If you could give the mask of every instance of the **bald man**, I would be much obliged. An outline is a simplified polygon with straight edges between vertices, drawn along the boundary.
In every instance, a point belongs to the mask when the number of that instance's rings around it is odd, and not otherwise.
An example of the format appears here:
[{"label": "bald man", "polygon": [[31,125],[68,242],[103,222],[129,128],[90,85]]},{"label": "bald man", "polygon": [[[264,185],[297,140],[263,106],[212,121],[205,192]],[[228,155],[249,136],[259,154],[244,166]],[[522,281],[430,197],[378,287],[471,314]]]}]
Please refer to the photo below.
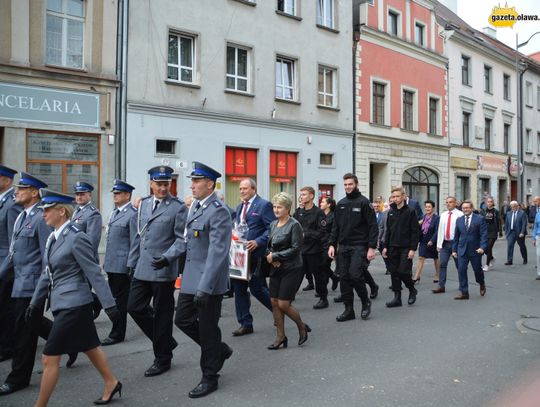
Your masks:
[{"label": "bald man", "polygon": [[525,244],[525,238],[527,231],[527,217],[524,211],[520,209],[517,201],[511,201],[510,204],[511,210],[506,214],[505,231],[507,242],[507,261],[505,265],[513,265],[513,258],[514,246],[516,242],[518,243],[523,261],[523,264],[527,264],[527,250]]}]

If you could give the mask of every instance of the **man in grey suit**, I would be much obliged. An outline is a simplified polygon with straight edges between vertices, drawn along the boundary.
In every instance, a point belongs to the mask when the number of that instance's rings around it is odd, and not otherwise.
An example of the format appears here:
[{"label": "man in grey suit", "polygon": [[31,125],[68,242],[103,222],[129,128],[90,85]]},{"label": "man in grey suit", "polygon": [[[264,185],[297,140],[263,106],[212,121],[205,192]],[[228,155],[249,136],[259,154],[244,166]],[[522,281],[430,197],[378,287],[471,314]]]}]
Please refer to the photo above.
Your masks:
[{"label": "man in grey suit", "polygon": [[38,334],[47,340],[52,325],[51,321],[41,315],[35,328],[26,323],[24,316],[43,270],[42,257],[48,237],[52,230],[45,222],[42,216],[42,209],[37,207],[40,200],[39,188],[48,187],[45,183],[29,174],[22,172],[21,177],[15,191],[16,203],[22,205],[24,209],[19,215],[15,222],[8,256],[4,260],[0,268],[0,280],[4,280],[12,271],[14,275],[14,281],[11,296],[14,300],[14,312],[15,328],[13,332],[15,346],[11,371],[0,389],[0,396],[9,394],[28,386],[33,368],[37,346]]},{"label": "man in grey suit", "polygon": [[[93,189],[95,188],[91,184],[81,181],[77,181],[74,186],[75,200],[78,205],[71,219],[78,227],[90,237],[96,260],[99,263],[98,249],[101,238],[102,218],[99,209],[91,203]],[[94,318],[97,318],[102,308],[97,296],[93,293],[93,304]]]},{"label": "man in grey suit", "polygon": [[108,283],[117,305],[120,313],[120,318],[113,326],[108,336],[101,343],[103,347],[121,342],[125,339],[127,319],[127,306],[131,277],[128,273],[127,262],[131,244],[136,241],[137,233],[136,223],[130,220],[137,215],[137,210],[130,202],[134,187],[124,181],[116,179],[112,188],[115,207],[108,221],[106,237],[106,249],[103,267],[108,276]]},{"label": "man in grey suit", "polygon": [[[153,195],[148,196],[140,201],[137,215],[132,218],[138,234],[130,250],[127,267],[135,269],[128,300],[128,312],[152,343],[155,357],[153,365],[144,373],[146,377],[159,375],[170,369],[172,350],[178,345],[172,336],[172,327],[174,312],[174,282],[179,274],[179,261],[184,243],[184,231],[187,208],[181,200],[170,195],[170,191],[173,169],[166,166],[158,166],[149,170]],[[153,298],[153,308],[149,304]]]},{"label": "man in grey suit", "polygon": [[217,389],[219,373],[225,361],[232,355],[233,350],[221,340],[221,332],[218,325],[220,317],[223,294],[229,290],[229,254],[232,232],[230,213],[214,192],[217,178],[221,177],[220,173],[201,163],[194,161],[194,168],[191,174],[193,196],[196,200],[191,206],[187,220],[183,250],[187,253],[180,294],[178,298],[175,325],[201,347],[200,365],[202,372],[202,380],[189,394],[190,398],[203,397]]},{"label": "man in grey suit", "polygon": [[[14,224],[17,217],[22,210],[22,206],[15,202],[14,194],[13,179],[17,171],[0,164],[0,265],[8,255]],[[11,297],[11,293],[13,286],[13,276],[12,274],[5,280],[0,282],[0,362],[10,359],[12,357],[14,345],[13,337],[14,323],[14,303]]]}]

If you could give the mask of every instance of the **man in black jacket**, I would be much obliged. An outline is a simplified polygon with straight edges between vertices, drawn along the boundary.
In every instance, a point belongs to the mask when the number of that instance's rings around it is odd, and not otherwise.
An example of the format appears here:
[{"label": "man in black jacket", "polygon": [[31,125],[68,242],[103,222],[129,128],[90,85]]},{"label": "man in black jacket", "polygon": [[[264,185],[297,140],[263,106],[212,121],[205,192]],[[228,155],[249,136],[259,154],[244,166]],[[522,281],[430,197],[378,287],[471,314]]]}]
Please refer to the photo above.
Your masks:
[{"label": "man in black jacket", "polygon": [[387,225],[383,242],[384,246],[382,254],[388,261],[394,294],[394,299],[385,304],[389,308],[401,306],[401,281],[409,290],[408,305],[415,304],[417,294],[412,277],[412,261],[419,242],[419,230],[417,216],[413,208],[409,207],[405,201],[406,197],[403,187],[394,187],[392,190],[392,196],[393,202],[390,207],[387,219]]},{"label": "man in black jacket", "polygon": [[[315,286],[316,292],[320,298],[317,304],[314,305],[313,309],[320,309],[327,308],[329,304],[327,299],[328,291],[327,287],[329,279],[327,275],[323,275],[322,262],[323,264],[323,253],[325,214],[319,207],[314,205],[313,201],[315,196],[315,192],[313,187],[303,187],[300,191],[300,198],[302,207],[297,208],[294,214],[294,218],[301,224],[303,231],[303,240],[301,248],[304,274],[307,276],[312,274],[315,280]],[[301,279],[298,284],[298,289],[302,282]]]},{"label": "man in black jacket", "polygon": [[348,173],[343,176],[346,197],[338,202],[334,215],[334,222],[329,242],[328,256],[333,259],[337,251],[337,262],[336,273],[340,278],[341,295],[345,306],[345,311],[335,319],[339,322],[355,319],[353,304],[354,296],[353,290],[356,291],[362,302],[362,310],[361,315],[362,319],[367,319],[371,311],[371,306],[366,287],[365,277],[369,264],[375,257],[378,235],[378,230],[375,213],[368,199],[362,195],[358,189],[358,178],[353,173]]}]

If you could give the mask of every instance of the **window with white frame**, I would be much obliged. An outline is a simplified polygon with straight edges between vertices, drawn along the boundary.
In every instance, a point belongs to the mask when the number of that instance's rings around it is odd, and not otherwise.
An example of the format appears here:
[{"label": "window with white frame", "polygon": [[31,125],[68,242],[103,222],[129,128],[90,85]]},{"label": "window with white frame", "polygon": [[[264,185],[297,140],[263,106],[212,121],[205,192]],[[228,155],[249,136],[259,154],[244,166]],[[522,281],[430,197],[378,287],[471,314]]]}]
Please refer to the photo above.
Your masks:
[{"label": "window with white frame", "polygon": [[407,130],[414,130],[414,112],[415,108],[414,104],[415,94],[413,91],[407,90],[403,90],[402,99],[402,104],[403,116],[402,127]]},{"label": "window with white frame", "polygon": [[193,83],[196,81],[195,58],[195,53],[196,39],[194,36],[171,32],[169,33],[168,52],[167,79],[185,83]]},{"label": "window with white frame", "polygon": [[506,123],[504,123],[503,138],[503,152],[507,154],[509,151],[510,136],[510,132],[511,128],[510,129],[510,124]]},{"label": "window with white frame", "polygon": [[488,93],[492,93],[492,69],[490,66],[484,65],[484,91]]},{"label": "window with white frame", "polygon": [[297,13],[296,4],[296,0],[277,0],[277,10],[290,15],[296,15]]},{"label": "window with white frame", "polygon": [[462,78],[462,84],[466,85],[470,85],[470,77],[471,74],[470,69],[470,57],[468,57],[464,55],[463,54],[461,58]]},{"label": "window with white frame", "polygon": [[532,83],[530,82],[526,82],[525,91],[525,102],[528,107],[532,107],[533,103],[533,90]]},{"label": "window with white frame", "polygon": [[334,19],[334,0],[317,0],[317,24],[323,26],[330,28],[334,28],[335,24]]},{"label": "window with white frame", "polygon": [[296,83],[296,60],[279,56],[276,59],[276,93],[275,97],[279,99],[290,100],[297,100]]},{"label": "window with white frame", "polygon": [[511,76],[507,74],[503,74],[503,94],[504,100],[510,101],[511,97],[510,77]]},{"label": "window with white frame", "polygon": [[540,132],[537,132],[537,154],[540,155]]},{"label": "window with white frame", "polygon": [[227,45],[226,66],[226,89],[241,92],[249,92],[250,90],[249,76],[250,64],[250,50],[246,48],[233,45]]},{"label": "window with white frame", "polygon": [[322,66],[319,66],[318,75],[318,104],[322,106],[333,107],[337,107],[337,88],[336,84],[337,80],[337,74],[336,69],[326,67]]},{"label": "window with white frame", "polygon": [[469,146],[470,140],[470,118],[471,114],[468,112],[462,112],[462,134],[463,146]]},{"label": "window with white frame", "polygon": [[533,147],[532,143],[533,143],[531,131],[531,129],[526,129],[526,135],[525,142],[526,152],[528,153],[532,153],[533,151]]},{"label": "window with white frame", "polygon": [[397,12],[393,10],[389,10],[388,12],[387,31],[390,35],[398,36],[399,32],[399,26],[400,14]]},{"label": "window with white frame", "polygon": [[61,66],[70,68],[83,69],[83,64],[84,23],[85,21],[85,2],[82,0],[47,0],[46,13],[46,41],[45,60],[46,64]]},{"label": "window with white frame", "polygon": [[425,25],[422,24],[417,22],[416,24],[415,22],[415,43],[420,46],[424,47],[425,45]]},{"label": "window with white frame", "polygon": [[373,123],[381,125],[385,125],[385,100],[386,84],[377,82],[373,82],[372,86],[373,92],[372,119]]},{"label": "window with white frame", "polygon": [[488,118],[485,118],[484,134],[485,150],[488,151],[491,149],[492,126],[492,119]]},{"label": "window with white frame", "polygon": [[429,133],[435,135],[439,134],[439,121],[440,115],[439,111],[440,107],[440,103],[438,98],[430,97],[429,100]]}]

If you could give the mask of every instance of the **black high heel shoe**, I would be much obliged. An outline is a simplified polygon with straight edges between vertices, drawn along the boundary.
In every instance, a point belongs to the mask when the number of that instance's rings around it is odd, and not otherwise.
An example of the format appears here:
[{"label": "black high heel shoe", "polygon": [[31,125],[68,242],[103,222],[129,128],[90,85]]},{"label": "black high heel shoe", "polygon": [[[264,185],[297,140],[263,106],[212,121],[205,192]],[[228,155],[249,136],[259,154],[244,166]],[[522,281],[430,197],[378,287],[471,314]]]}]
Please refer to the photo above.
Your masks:
[{"label": "black high heel shoe", "polygon": [[308,332],[310,332],[312,331],[310,327],[306,324],[304,322],[305,335],[300,337],[298,343],[299,346],[303,345],[308,339]]},{"label": "black high heel shoe", "polygon": [[111,394],[108,399],[106,399],[100,398],[94,401],[95,406],[96,405],[104,405],[110,403],[114,395],[117,393],[119,394],[119,398],[121,398],[122,384],[119,380],[117,384],[111,393]]},{"label": "black high heel shoe", "polygon": [[283,348],[287,348],[288,344],[288,339],[286,336],[278,343],[274,343],[268,346],[267,349],[272,350],[276,350],[283,346]]}]

